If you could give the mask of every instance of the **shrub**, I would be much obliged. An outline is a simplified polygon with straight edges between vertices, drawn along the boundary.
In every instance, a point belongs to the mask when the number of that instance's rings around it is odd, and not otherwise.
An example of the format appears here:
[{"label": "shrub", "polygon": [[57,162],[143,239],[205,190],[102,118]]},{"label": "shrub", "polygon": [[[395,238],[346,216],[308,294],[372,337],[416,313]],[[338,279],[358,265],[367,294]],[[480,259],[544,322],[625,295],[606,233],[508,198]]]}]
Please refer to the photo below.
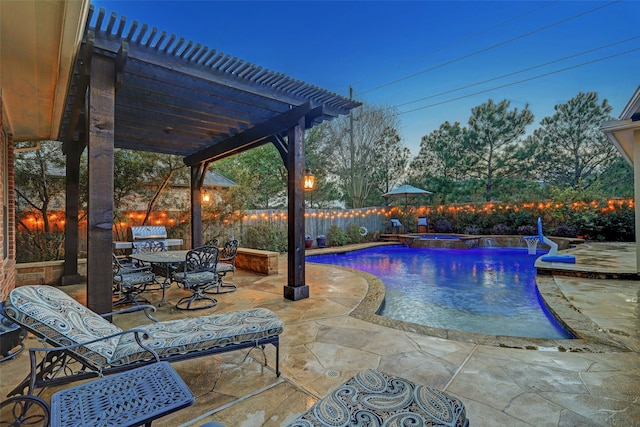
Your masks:
[{"label": "shrub", "polygon": [[491,229],[491,234],[496,235],[502,235],[509,234],[511,233],[511,229],[508,225],[501,223],[499,223],[494,225]]},{"label": "shrub", "polygon": [[[635,240],[635,217],[633,209],[619,209],[599,218],[598,222],[599,230],[598,240],[613,241],[629,241],[631,242]],[[580,230],[581,234],[586,234],[590,239],[593,232],[586,230]]]},{"label": "shrub", "polygon": [[256,225],[249,227],[247,234],[247,247],[264,250],[275,251],[281,253],[287,252],[288,246],[287,231],[286,227],[264,221]]},{"label": "shrub", "polygon": [[330,246],[342,246],[348,243],[349,239],[348,235],[338,226],[334,224],[330,228],[327,234],[327,244]]},{"label": "shrub", "polygon": [[559,225],[553,230],[551,234],[558,237],[576,237],[577,233],[576,227],[564,224],[560,224],[562,225]]},{"label": "shrub", "polygon": [[480,230],[478,227],[474,226],[470,226],[465,229],[465,234],[472,235],[478,235],[480,234]]},{"label": "shrub", "polygon": [[352,223],[348,225],[346,233],[348,237],[348,243],[361,243],[360,228],[357,224],[353,223]]},{"label": "shrub", "polygon": [[519,235],[536,235],[537,233],[537,228],[533,226],[529,225],[525,225],[524,226],[520,226],[517,230]]},{"label": "shrub", "polygon": [[449,233],[453,232],[453,228],[451,223],[448,220],[442,219],[437,221],[433,224],[435,232],[440,233]]}]

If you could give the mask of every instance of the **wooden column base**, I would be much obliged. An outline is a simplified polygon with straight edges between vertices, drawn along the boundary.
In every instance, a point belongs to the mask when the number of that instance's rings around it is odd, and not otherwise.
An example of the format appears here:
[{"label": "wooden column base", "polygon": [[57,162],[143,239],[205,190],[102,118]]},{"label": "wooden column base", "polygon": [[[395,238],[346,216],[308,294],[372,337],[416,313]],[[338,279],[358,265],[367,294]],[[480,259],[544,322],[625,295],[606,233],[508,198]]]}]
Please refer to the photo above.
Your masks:
[{"label": "wooden column base", "polygon": [[307,298],[309,298],[309,285],[298,286],[294,286],[284,285],[284,298],[289,300],[296,301]]},{"label": "wooden column base", "polygon": [[82,282],[86,280],[79,274],[74,274],[76,275],[68,275],[62,276],[61,281],[61,285],[63,286],[77,284],[84,283]]}]

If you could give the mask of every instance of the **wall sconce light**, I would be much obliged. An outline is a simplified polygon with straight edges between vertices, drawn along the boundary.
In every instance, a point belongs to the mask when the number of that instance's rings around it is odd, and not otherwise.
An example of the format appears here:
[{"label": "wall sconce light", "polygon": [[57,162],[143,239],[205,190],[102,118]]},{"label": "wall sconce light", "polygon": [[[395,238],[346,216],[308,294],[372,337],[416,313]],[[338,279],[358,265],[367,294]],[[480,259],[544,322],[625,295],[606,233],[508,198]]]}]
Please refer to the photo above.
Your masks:
[{"label": "wall sconce light", "polygon": [[202,196],[202,202],[205,203],[209,203],[211,200],[211,195],[207,193],[203,193]]},{"label": "wall sconce light", "polygon": [[306,167],[303,180],[303,186],[305,191],[309,191],[314,190],[315,184],[315,178],[310,169],[310,168]]}]

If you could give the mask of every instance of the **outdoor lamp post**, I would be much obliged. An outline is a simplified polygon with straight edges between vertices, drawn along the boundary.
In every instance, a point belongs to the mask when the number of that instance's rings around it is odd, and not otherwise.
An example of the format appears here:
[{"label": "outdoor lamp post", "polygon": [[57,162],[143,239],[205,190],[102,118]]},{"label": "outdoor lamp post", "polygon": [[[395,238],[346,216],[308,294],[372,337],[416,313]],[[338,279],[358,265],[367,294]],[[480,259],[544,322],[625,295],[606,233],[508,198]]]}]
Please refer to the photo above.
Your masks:
[{"label": "outdoor lamp post", "polygon": [[314,189],[315,185],[315,178],[310,169],[310,168],[306,167],[303,180],[303,186],[305,191],[311,191]]}]

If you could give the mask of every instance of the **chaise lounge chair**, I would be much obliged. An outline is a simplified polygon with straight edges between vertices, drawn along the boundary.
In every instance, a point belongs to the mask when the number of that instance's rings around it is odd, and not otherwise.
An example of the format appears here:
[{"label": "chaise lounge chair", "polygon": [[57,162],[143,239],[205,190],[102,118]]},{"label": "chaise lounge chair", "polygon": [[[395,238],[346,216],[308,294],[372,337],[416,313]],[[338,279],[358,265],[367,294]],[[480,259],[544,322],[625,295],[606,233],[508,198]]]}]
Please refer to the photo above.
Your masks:
[{"label": "chaise lounge chair", "polygon": [[[276,349],[275,373],[279,377],[279,336],[283,330],[284,324],[276,314],[264,307],[220,314],[146,324],[126,331],[119,328],[104,318],[118,313],[112,313],[101,316],[91,311],[57,288],[45,285],[19,286],[11,291],[8,299],[1,306],[9,318],[53,347],[29,349],[31,364],[31,372],[9,395],[26,394],[35,396],[35,390],[83,379],[129,370],[158,360],[172,362],[245,348],[258,347],[262,349],[266,367],[267,360],[264,348],[266,344],[273,344]],[[146,306],[128,308],[120,312],[132,312]]]},{"label": "chaise lounge chair", "polygon": [[419,216],[417,220],[417,232],[420,233],[421,228],[423,228],[425,233],[428,233],[429,231],[428,217],[424,216]]},{"label": "chaise lounge chair", "polygon": [[393,231],[394,234],[398,234],[402,232],[403,231],[402,229],[403,225],[398,218],[390,218],[390,220]]}]

